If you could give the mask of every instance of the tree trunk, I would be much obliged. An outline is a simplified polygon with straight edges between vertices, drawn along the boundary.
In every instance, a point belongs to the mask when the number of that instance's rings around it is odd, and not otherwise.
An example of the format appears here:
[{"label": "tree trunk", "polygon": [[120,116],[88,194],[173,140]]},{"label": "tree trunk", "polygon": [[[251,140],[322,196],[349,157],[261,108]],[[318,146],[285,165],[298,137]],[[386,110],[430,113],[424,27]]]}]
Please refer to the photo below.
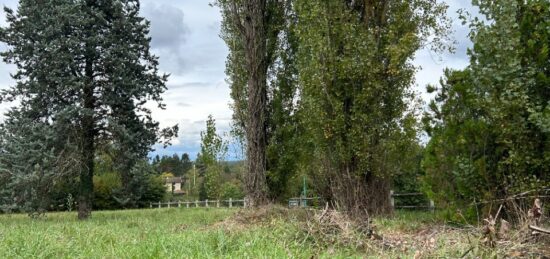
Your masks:
[{"label": "tree trunk", "polygon": [[380,177],[369,173],[361,173],[348,166],[343,166],[339,169],[329,169],[324,173],[329,176],[329,180],[331,183],[331,196],[332,200],[338,208],[344,211],[353,218],[358,219],[362,219],[376,215],[391,215],[393,212],[389,195],[390,191],[391,181],[387,178]]},{"label": "tree trunk", "polygon": [[82,140],[81,153],[82,159],[82,167],[80,173],[80,180],[78,206],[78,219],[83,220],[88,219],[91,215],[93,200],[93,186],[94,164],[95,145],[94,141],[95,135],[94,110],[95,108],[92,61],[88,56],[86,63],[85,73],[86,77],[86,85],[83,91],[83,104],[85,111],[81,114]]},{"label": "tree trunk", "polygon": [[[91,216],[92,207],[93,199],[93,185],[94,163],[94,139],[93,132],[90,137],[89,130],[85,128],[84,139],[83,138],[84,143],[82,151],[83,165],[80,175],[80,188],[78,208],[78,218],[82,220],[87,219]],[[86,117],[83,121],[83,126],[86,127],[92,124],[86,122],[90,120]]]},{"label": "tree trunk", "polygon": [[258,206],[267,203],[266,170],[266,130],[267,76],[267,65],[266,44],[267,40],[266,27],[266,4],[265,0],[248,0],[244,5],[244,33],[247,68],[249,73],[248,86],[248,113],[247,124],[245,128],[247,141],[247,171],[245,177],[245,185],[247,196],[247,201],[250,206]]}]

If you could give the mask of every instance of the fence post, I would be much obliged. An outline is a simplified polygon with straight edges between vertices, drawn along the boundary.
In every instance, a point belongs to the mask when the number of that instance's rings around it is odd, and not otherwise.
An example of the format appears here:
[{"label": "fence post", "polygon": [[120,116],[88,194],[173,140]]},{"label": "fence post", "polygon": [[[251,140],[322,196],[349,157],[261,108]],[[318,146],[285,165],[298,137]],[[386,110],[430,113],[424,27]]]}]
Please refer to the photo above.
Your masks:
[{"label": "fence post", "polygon": [[152,203],[150,201],[150,208],[152,208]]},{"label": "fence post", "polygon": [[178,200],[178,208],[182,207],[181,206],[181,200]]},{"label": "fence post", "polygon": [[229,208],[232,208],[232,198],[229,198]]},{"label": "fence post", "polygon": [[207,198],[205,201],[205,206],[208,207],[209,207],[208,200]]},{"label": "fence post", "polygon": [[246,208],[247,206],[247,198],[244,198],[243,201],[243,207]]},{"label": "fence post", "polygon": [[168,204],[168,208],[172,207],[171,206],[171,201],[170,201],[166,204]]},{"label": "fence post", "polygon": [[390,202],[392,209],[395,209],[395,205],[394,192],[393,190],[390,190]]},{"label": "fence post", "polygon": [[220,201],[218,200],[217,199],[216,204],[217,208],[221,207],[220,206]]},{"label": "fence post", "polygon": [[435,212],[435,205],[434,201],[430,199],[430,210],[433,212]]},{"label": "fence post", "polygon": [[198,200],[195,200],[195,207],[198,207]]},{"label": "fence post", "polygon": [[161,201],[159,201],[158,206],[158,208],[161,208]]},{"label": "fence post", "polygon": [[186,208],[189,208],[189,201],[186,201]]}]

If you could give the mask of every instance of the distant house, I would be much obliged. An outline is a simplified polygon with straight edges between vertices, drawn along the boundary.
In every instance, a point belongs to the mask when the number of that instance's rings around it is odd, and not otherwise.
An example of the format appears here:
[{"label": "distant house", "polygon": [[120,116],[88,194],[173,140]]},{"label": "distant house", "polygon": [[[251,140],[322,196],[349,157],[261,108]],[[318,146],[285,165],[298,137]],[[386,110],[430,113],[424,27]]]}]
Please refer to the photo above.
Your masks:
[{"label": "distant house", "polygon": [[173,194],[183,195],[185,192],[183,189],[185,182],[185,178],[183,177],[166,177],[165,180],[165,185],[167,189],[167,191]]}]

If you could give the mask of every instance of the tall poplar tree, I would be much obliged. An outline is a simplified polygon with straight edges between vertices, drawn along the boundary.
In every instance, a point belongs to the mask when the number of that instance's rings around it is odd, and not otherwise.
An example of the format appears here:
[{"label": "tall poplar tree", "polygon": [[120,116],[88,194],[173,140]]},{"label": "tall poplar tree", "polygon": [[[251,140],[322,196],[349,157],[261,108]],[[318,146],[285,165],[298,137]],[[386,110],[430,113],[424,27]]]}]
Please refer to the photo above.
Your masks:
[{"label": "tall poplar tree", "polygon": [[411,90],[416,68],[411,62],[416,51],[430,43],[435,50],[444,50],[450,24],[445,18],[446,5],[430,0],[385,0],[381,1],[363,0],[358,1],[340,0],[329,1],[321,0],[296,0],[298,51],[298,69],[301,94],[300,103],[306,130],[314,144],[310,155],[319,165],[319,183],[324,183],[326,196],[342,209],[353,215],[361,216],[367,213],[391,213],[389,197],[391,178],[398,170],[394,166],[402,152],[399,148],[411,126],[410,101],[413,97]]},{"label": "tall poplar tree", "polygon": [[262,205],[267,202],[268,192],[266,181],[267,160],[266,155],[268,139],[268,71],[275,59],[275,52],[283,18],[284,1],[270,0],[218,0],[217,4],[221,8],[223,17],[222,36],[230,48],[227,71],[231,82],[236,123],[240,130],[244,130],[247,164],[247,169],[244,179],[248,202],[252,206]]},{"label": "tall poplar tree", "polygon": [[93,192],[94,158],[96,151],[104,145],[114,145],[118,155],[127,158],[130,163],[125,167],[128,174],[136,158],[145,156],[153,144],[163,137],[170,137],[174,132],[174,128],[161,130],[151,116],[151,111],[144,106],[147,101],[154,101],[163,109],[161,94],[166,90],[167,75],[158,75],[158,58],[150,53],[149,22],[139,16],[139,0],[115,0],[111,1],[89,0],[55,0],[49,1],[21,0],[17,11],[6,8],[8,27],[0,29],[0,40],[8,45],[9,49],[1,54],[5,61],[17,65],[17,71],[13,76],[17,84],[3,92],[3,101],[19,100],[18,113],[8,113],[9,116],[56,129],[48,134],[72,138],[62,144],[71,146],[78,151],[69,154],[60,152],[64,147],[58,147],[57,154],[77,159],[79,177],[78,218],[85,219],[91,216]]}]

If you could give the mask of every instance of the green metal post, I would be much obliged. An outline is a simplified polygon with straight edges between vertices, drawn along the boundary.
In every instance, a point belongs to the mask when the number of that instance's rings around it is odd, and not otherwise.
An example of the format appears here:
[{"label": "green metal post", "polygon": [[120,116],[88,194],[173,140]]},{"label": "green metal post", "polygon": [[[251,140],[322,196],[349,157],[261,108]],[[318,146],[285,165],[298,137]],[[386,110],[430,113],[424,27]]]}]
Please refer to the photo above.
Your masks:
[{"label": "green metal post", "polygon": [[302,206],[307,207],[307,189],[306,180],[306,176],[304,176],[303,179],[303,192],[304,202],[303,206],[301,203]]}]

